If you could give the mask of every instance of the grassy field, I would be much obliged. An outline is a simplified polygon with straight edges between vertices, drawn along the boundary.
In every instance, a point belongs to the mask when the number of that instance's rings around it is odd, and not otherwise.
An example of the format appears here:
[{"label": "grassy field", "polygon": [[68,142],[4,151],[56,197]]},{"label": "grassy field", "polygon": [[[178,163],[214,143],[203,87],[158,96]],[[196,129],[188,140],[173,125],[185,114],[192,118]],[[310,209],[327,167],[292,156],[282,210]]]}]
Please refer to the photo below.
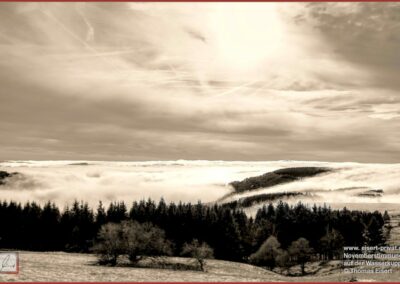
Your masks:
[{"label": "grassy field", "polygon": [[[211,260],[207,261],[207,272],[193,271],[181,271],[166,269],[138,268],[126,267],[104,267],[95,265],[95,257],[92,255],[71,253],[55,252],[48,252],[44,253],[34,252],[20,252],[20,273],[17,275],[0,274],[0,281],[144,281],[148,282],[153,281],[184,281],[188,282],[199,281],[208,281],[212,282],[219,281],[235,281],[239,282],[246,281],[252,282],[285,281],[303,282],[338,281],[348,282],[352,276],[349,274],[344,274],[340,268],[338,262],[331,262],[322,266],[315,263],[309,264],[307,268],[309,272],[314,271],[310,275],[302,277],[286,277],[274,272],[257,267],[241,263],[237,263],[217,260]],[[358,281],[394,281],[400,279],[400,271],[397,271],[392,274],[359,274],[356,276]],[[184,261],[193,261],[187,259]]]}]

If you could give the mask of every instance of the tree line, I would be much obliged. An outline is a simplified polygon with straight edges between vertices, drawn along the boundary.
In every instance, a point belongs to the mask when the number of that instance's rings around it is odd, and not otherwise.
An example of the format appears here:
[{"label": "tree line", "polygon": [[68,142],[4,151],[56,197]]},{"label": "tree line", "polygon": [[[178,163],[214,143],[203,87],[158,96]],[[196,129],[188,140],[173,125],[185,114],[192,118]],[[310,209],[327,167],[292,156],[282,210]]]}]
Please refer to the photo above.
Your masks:
[{"label": "tree line", "polygon": [[[270,250],[292,252],[307,243],[307,254],[310,258],[327,260],[340,258],[343,246],[379,245],[385,243],[384,225],[389,217],[387,213],[361,211],[344,209],[334,210],[326,206],[317,206],[309,207],[300,203],[292,205],[282,202],[266,205],[257,210],[254,218],[247,216],[243,210],[216,204],[167,203],[162,199],[158,202],[149,199],[135,202],[128,208],[124,202],[112,202],[107,208],[100,202],[95,211],[87,203],[75,201],[72,205],[61,210],[53,203],[49,202],[42,206],[34,202],[23,204],[5,201],[0,203],[0,248],[45,251],[90,252],[99,240],[99,231],[107,224],[117,224],[128,221],[140,224],[148,223],[162,230],[166,240],[173,245],[167,247],[170,255],[181,255],[184,247],[196,240],[211,247],[215,258],[234,261],[253,262],[265,266],[272,266],[280,262],[276,260],[277,253],[273,258],[273,263],[257,260],[257,254],[263,246]],[[265,244],[268,239],[270,243]]]}]

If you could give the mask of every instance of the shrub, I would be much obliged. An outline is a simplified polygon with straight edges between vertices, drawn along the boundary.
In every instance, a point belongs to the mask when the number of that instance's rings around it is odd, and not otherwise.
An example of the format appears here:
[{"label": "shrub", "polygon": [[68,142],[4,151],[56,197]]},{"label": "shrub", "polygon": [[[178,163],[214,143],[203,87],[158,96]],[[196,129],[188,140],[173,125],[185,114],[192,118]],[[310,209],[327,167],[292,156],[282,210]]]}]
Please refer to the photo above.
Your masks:
[{"label": "shrub", "polygon": [[282,269],[286,269],[286,271],[288,271],[291,265],[290,257],[288,252],[285,250],[279,249],[275,259],[276,265],[282,268]]}]

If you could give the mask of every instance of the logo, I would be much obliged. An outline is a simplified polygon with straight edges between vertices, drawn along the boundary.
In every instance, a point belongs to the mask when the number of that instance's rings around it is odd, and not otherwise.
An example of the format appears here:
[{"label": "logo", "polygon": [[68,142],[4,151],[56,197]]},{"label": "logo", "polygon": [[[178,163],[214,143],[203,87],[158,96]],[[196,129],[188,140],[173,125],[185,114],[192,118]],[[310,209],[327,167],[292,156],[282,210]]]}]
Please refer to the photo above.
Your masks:
[{"label": "logo", "polygon": [[19,256],[17,252],[0,252],[0,273],[17,274],[19,271]]}]

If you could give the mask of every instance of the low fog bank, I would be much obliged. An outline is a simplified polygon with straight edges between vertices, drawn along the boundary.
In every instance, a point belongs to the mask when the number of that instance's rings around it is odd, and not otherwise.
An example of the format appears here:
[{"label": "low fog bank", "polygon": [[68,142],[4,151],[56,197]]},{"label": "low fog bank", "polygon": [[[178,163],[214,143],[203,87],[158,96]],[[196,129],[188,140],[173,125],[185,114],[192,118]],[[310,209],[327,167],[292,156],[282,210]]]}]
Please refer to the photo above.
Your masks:
[{"label": "low fog bank", "polygon": [[400,164],[340,164],[337,163],[328,165],[334,170],[317,176],[301,179],[296,181],[278,185],[271,187],[233,195],[223,201],[227,202],[255,195],[268,193],[297,192],[304,194],[294,198],[296,202],[301,201],[305,203],[325,203],[354,204],[359,203],[363,204],[368,203],[400,203]]},{"label": "low fog bank", "polygon": [[[351,203],[400,203],[400,164],[373,164],[283,161],[261,162],[192,161],[172,161],[125,162],[83,161],[8,161],[0,163],[0,170],[22,173],[8,178],[6,183],[0,186],[0,200],[13,200],[22,202],[31,201],[45,202],[50,200],[62,206],[71,203],[74,199],[88,201],[93,207],[100,201],[107,202],[118,200],[131,201],[150,198],[157,200],[162,197],[167,201],[182,202],[213,202],[233,191],[229,184],[230,182],[288,167],[331,167],[333,171],[326,174],[251,192],[232,195],[228,200],[235,200],[251,195],[268,192],[282,192],[299,191],[309,193],[296,199],[306,202]],[[385,192],[381,197],[373,198],[359,197],[358,193],[370,189],[381,189]]]}]

